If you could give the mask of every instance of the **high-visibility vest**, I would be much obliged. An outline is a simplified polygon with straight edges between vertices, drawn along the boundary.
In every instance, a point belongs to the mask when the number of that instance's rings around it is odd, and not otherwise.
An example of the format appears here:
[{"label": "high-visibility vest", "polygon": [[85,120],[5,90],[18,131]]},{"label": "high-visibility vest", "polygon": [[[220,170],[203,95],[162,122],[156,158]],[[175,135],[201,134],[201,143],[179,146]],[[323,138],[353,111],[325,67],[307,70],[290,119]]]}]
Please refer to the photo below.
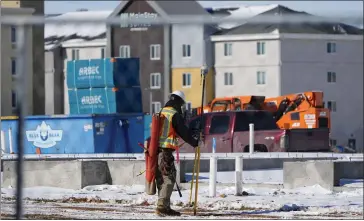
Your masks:
[{"label": "high-visibility vest", "polygon": [[162,119],[161,125],[159,141],[159,147],[164,148],[178,149],[178,144],[177,135],[173,127],[172,123],[172,119],[175,113],[177,113],[177,112],[174,108],[170,107],[166,107],[162,109],[161,116],[161,121]]}]

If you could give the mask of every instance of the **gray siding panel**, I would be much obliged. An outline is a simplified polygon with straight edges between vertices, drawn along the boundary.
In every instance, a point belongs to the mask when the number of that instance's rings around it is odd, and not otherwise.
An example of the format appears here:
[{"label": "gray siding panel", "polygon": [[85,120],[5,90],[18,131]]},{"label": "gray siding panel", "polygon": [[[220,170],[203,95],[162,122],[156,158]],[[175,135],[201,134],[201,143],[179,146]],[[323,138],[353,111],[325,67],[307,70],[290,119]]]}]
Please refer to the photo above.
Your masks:
[{"label": "gray siding panel", "polygon": [[[203,63],[203,58],[204,44],[203,40],[204,34],[204,29],[202,25],[173,25],[172,30],[172,40],[173,38],[172,45],[172,68],[190,68],[201,67]],[[187,58],[183,58],[183,44],[191,45],[191,57]]]}]

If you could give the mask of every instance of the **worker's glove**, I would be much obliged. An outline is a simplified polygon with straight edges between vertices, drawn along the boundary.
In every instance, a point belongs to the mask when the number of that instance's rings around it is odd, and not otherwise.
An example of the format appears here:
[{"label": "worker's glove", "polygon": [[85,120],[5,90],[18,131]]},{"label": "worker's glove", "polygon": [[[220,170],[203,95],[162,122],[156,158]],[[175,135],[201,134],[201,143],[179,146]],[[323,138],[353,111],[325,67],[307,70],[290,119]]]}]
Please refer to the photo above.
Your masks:
[{"label": "worker's glove", "polygon": [[200,147],[204,147],[204,141],[203,140],[199,140],[198,145]]},{"label": "worker's glove", "polygon": [[204,141],[205,139],[205,135],[203,134],[202,133],[199,137],[199,141],[200,140]]}]

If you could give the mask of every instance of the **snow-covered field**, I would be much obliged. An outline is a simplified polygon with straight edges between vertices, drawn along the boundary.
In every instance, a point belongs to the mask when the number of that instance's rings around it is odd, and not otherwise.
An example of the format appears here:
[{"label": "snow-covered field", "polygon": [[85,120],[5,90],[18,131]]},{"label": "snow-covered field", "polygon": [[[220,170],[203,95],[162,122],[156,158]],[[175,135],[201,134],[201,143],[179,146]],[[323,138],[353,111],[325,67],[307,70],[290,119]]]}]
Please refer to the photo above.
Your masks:
[{"label": "snow-covered field", "polygon": [[[340,191],[332,192],[319,186],[315,186],[289,190],[276,188],[248,187],[253,185],[246,184],[244,188],[245,194],[241,196],[234,196],[234,185],[228,184],[218,184],[216,197],[208,198],[208,186],[202,182],[199,188],[197,216],[201,219],[345,219],[363,219],[363,180],[352,181],[342,180],[345,188]],[[151,196],[144,194],[144,185],[126,186],[104,185],[86,187],[80,190],[74,190],[46,187],[24,188],[24,202],[26,218],[33,219],[158,219],[154,212],[157,196]],[[181,219],[194,219],[192,208],[188,206],[190,189],[182,190],[183,197],[181,199],[177,192],[173,193],[172,200],[173,208],[184,213]],[[9,218],[14,212],[15,199],[14,201],[15,188],[2,188],[2,199],[1,212],[2,218]],[[271,176],[256,176],[246,173],[245,177],[249,183],[281,183],[278,171],[270,171]],[[233,179],[228,173],[218,173],[218,181],[223,179],[227,183]],[[208,174],[201,174],[200,181],[208,181]]]},{"label": "snow-covered field", "polygon": [[[275,184],[283,184],[283,170],[281,169],[268,169],[266,170],[257,170],[243,171],[243,175],[242,175],[244,184],[245,183],[254,183]],[[229,172],[217,172],[217,174],[216,179],[218,183],[234,183],[235,181],[235,173],[236,172],[233,171]],[[202,182],[209,182],[209,173],[199,173],[199,180]],[[190,181],[192,177],[192,173],[187,173],[186,176],[186,181]]]}]

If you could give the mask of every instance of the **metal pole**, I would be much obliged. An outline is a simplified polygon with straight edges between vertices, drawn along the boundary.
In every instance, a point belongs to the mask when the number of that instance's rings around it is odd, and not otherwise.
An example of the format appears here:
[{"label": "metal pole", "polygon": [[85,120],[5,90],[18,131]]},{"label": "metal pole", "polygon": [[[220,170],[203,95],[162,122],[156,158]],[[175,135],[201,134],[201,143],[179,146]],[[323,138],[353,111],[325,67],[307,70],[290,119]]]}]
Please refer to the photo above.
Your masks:
[{"label": "metal pole", "polygon": [[[0,49],[0,129],[2,133],[2,126],[1,122],[2,110],[1,112],[2,107],[1,103],[2,99],[2,79],[1,69],[2,65],[1,66],[2,57],[1,59],[2,53],[1,47]],[[0,185],[0,221],[1,219],[2,197],[1,193],[2,185],[2,163],[1,159],[2,159],[3,152],[1,150],[0,155],[0,172],[1,176]],[[1,18],[0,21],[0,46],[2,42],[2,37],[1,39],[2,33],[2,29]],[[1,2],[0,4],[0,18],[1,16],[1,10],[2,12]],[[1,137],[0,140],[1,143],[4,142],[5,142],[5,140],[3,141],[3,137]]]},{"label": "metal pole", "polygon": [[243,165],[242,158],[241,156],[237,156],[235,160],[235,191],[236,189],[235,195],[237,196],[241,196],[242,194],[242,171]]},{"label": "metal pole", "polygon": [[210,168],[209,185],[209,196],[211,197],[215,197],[216,195],[216,189],[217,171],[217,158],[215,155],[210,157]]},{"label": "metal pole", "polygon": [[27,113],[26,109],[27,107],[27,99],[24,99],[24,97],[28,92],[28,83],[27,79],[26,68],[27,50],[25,42],[26,38],[26,33],[24,29],[29,28],[24,25],[18,25],[17,36],[17,52],[16,56],[17,60],[16,66],[17,70],[16,77],[17,108],[17,114],[19,117],[18,123],[17,144],[18,154],[16,170],[17,171],[16,194],[17,194],[16,203],[16,219],[19,220],[23,218],[22,198],[23,198],[22,186],[23,182],[23,167],[24,145],[23,141],[24,131],[24,117]]},{"label": "metal pole", "polygon": [[217,165],[216,148],[216,140],[214,136],[213,141],[212,148],[212,152],[213,156],[210,157],[210,168],[209,185],[209,196],[211,197],[215,197],[216,195],[216,189],[217,171]]},{"label": "metal pole", "polygon": [[249,124],[249,153],[252,154],[254,153],[254,124]]}]

